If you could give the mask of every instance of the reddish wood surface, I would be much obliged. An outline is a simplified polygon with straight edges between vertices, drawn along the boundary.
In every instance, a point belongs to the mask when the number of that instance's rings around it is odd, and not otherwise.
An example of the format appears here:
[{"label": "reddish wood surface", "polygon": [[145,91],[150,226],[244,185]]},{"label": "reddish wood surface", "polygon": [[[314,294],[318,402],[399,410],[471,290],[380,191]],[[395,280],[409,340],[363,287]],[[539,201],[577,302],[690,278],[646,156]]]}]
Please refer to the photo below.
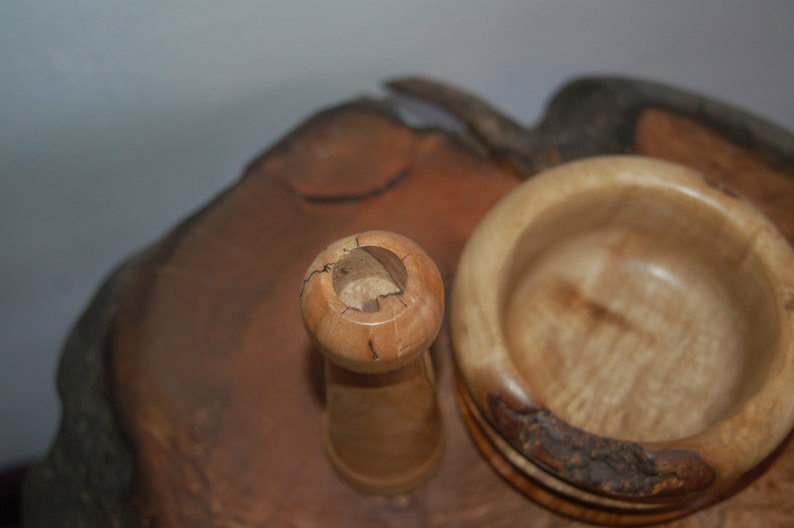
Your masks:
[{"label": "reddish wood surface", "polygon": [[[411,494],[384,499],[357,493],[338,478],[325,456],[322,437],[323,379],[321,355],[312,348],[301,321],[298,292],[305,268],[324,246],[345,235],[368,229],[392,230],[413,239],[435,259],[448,286],[461,249],[472,229],[490,207],[519,182],[506,172],[528,175],[536,168],[586,155],[636,151],[693,165],[742,194],[757,186],[753,200],[775,219],[792,241],[794,183],[791,172],[756,150],[767,143],[750,132],[746,142],[722,136],[687,110],[680,114],[659,110],[662,119],[639,118],[645,100],[684,101],[689,109],[692,98],[618,83],[618,98],[603,98],[594,86],[613,86],[613,80],[574,84],[555,99],[546,122],[510,147],[488,144],[493,138],[475,133],[498,162],[473,152],[449,133],[410,130],[377,104],[359,102],[325,112],[308,121],[250,166],[241,180],[200,212],[189,218],[117,275],[101,293],[66,347],[72,361],[80,350],[100,351],[110,362],[109,382],[116,420],[126,436],[134,478],[125,512],[102,510],[103,482],[110,481],[126,495],[126,452],[109,433],[104,438],[120,461],[116,480],[103,478],[101,467],[72,455],[92,445],[79,423],[88,413],[74,395],[63,394],[71,413],[50,458],[33,472],[26,507],[30,526],[49,526],[43,519],[64,518],[63,512],[81,510],[69,519],[113,518],[118,526],[440,526],[543,527],[584,526],[534,504],[495,473],[470,439],[454,400],[453,373],[446,328],[430,351],[436,368],[439,401],[446,430],[446,448],[435,476]],[[714,506],[668,525],[678,527],[792,526],[794,509],[794,444],[790,440],[746,488]],[[676,130],[681,116],[698,137],[712,138],[704,149]],[[79,483],[79,493],[51,499],[61,482]],[[114,424],[104,413],[97,427],[103,431]],[[119,308],[105,343],[106,321]]]},{"label": "reddish wood surface", "polygon": [[[111,343],[119,411],[137,454],[135,501],[141,517],[160,526],[352,526],[433,524],[435,520],[455,519],[473,525],[493,521],[490,510],[479,501],[505,493],[504,485],[479,458],[462,429],[452,402],[451,373],[445,341],[434,350],[448,439],[438,476],[414,495],[382,500],[357,493],[338,479],[325,456],[321,431],[322,391],[322,356],[311,346],[301,320],[298,294],[304,271],[324,246],[343,236],[370,229],[386,229],[408,236],[428,251],[448,280],[467,235],[490,206],[517,182],[439,132],[412,132],[372,106],[352,105],[316,117],[250,166],[243,180],[208,207],[176,229],[154,248],[122,299]],[[515,508],[525,508],[524,499],[507,489]],[[461,489],[468,489],[476,501],[461,499]]]},{"label": "reddish wood surface", "polygon": [[636,150],[640,154],[664,159],[693,167],[719,183],[726,190],[742,196],[764,212],[790,241],[794,242],[794,178],[791,173],[769,165],[758,154],[730,141],[715,131],[690,118],[650,107],[641,114],[636,124],[635,139]]},{"label": "reddish wood surface", "polygon": [[[339,480],[323,453],[321,429],[322,396],[320,358],[304,334],[298,308],[298,290],[305,267],[322,247],[340,236],[366,229],[389,229],[413,238],[431,254],[448,280],[467,235],[490,206],[517,182],[440,133],[409,131],[372,106],[352,105],[319,116],[301,128],[252,165],[241,182],[157,244],[122,300],[113,335],[114,374],[120,413],[137,454],[135,505],[141,521],[159,526],[389,526],[505,526],[532,520],[534,526],[562,525],[562,518],[535,505],[503,482],[482,459],[465,432],[452,398],[452,371],[446,337],[439,340],[433,352],[439,375],[438,391],[447,432],[446,450],[436,476],[414,493],[394,498],[375,498],[358,493]],[[747,490],[727,502],[678,522],[679,526],[743,525],[749,517],[770,527],[793,515],[785,497],[794,485],[791,446],[781,461]],[[640,121],[638,150],[704,167],[717,179],[754,165],[735,153],[707,148],[681,153],[691,140],[660,128],[659,120],[672,117],[659,113]],[[670,141],[647,139],[655,130]],[[739,180],[759,184],[749,176]]]}]

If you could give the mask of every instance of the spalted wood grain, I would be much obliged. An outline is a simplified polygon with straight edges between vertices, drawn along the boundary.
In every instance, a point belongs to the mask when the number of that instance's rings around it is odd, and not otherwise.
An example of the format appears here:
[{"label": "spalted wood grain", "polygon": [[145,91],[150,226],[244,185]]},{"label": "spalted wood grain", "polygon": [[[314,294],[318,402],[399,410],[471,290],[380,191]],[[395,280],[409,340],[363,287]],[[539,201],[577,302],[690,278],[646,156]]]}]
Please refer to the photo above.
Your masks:
[{"label": "spalted wood grain", "polygon": [[[364,229],[390,229],[412,238],[434,258],[449,285],[460,250],[470,232],[495,201],[519,183],[513,174],[526,177],[549,165],[588,155],[639,151],[668,159],[687,151],[684,162],[697,167],[724,167],[723,171],[707,170],[714,179],[731,180],[735,193],[747,192],[737,181],[776,191],[759,194],[756,202],[765,211],[774,195],[791,196],[792,136],[742,113],[683,92],[630,80],[593,79],[570,84],[555,97],[546,120],[535,128],[507,127],[490,134],[472,134],[492,158],[476,155],[449,133],[409,130],[380,105],[359,102],[317,115],[252,164],[240,182],[179,226],[106,285],[67,344],[60,373],[65,422],[48,458],[32,472],[26,484],[25,513],[27,526],[495,526],[584,526],[538,506],[497,475],[471,441],[453,399],[453,372],[445,328],[431,350],[447,444],[435,477],[411,494],[386,499],[362,495],[337,479],[322,450],[321,419],[323,404],[321,355],[308,343],[301,321],[297,297],[302,275],[316,253],[333,240]],[[677,527],[738,526],[786,526],[794,516],[794,445],[787,443],[762,475],[723,503],[670,524]],[[662,126],[649,127],[671,141],[643,141],[636,120],[651,107],[674,119],[682,116],[738,153],[728,159],[707,149],[688,150]],[[471,124],[492,110],[485,104],[473,116],[452,108]],[[794,214],[777,205],[779,226]],[[779,185],[765,182],[770,171],[782,176]],[[767,170],[748,172],[747,157]]]}]

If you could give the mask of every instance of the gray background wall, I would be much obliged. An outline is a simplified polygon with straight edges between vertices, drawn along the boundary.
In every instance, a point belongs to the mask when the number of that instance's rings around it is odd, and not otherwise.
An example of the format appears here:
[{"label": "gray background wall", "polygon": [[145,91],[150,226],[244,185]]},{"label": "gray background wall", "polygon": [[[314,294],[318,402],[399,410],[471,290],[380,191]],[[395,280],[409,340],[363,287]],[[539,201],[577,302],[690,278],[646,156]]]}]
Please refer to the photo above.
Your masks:
[{"label": "gray background wall", "polygon": [[788,0],[704,1],[545,0],[531,1],[403,0],[399,2],[340,0],[322,2],[49,0],[34,2],[4,0],[0,5],[0,467],[44,454],[56,430],[60,410],[53,382],[60,347],[70,327],[105,273],[124,257],[154,239],[235,179],[249,159],[315,110],[365,92],[378,93],[380,80],[407,73],[421,73],[445,79],[480,94],[524,122],[535,121],[552,91],[568,78],[589,73],[616,73],[656,79],[718,98],[793,129],[794,3]]}]

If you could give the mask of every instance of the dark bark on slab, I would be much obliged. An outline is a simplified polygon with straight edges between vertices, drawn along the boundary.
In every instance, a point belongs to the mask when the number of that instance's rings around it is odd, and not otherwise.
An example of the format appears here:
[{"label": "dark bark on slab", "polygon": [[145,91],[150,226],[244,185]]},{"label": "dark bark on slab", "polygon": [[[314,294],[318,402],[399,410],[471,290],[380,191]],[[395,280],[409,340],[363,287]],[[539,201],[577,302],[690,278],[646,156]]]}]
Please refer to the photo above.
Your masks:
[{"label": "dark bark on slab", "polygon": [[134,274],[137,260],[133,259],[116,270],[109,276],[73,329],[64,346],[58,372],[57,385],[63,408],[60,428],[54,445],[47,458],[29,471],[23,493],[24,525],[31,527],[68,527],[89,526],[130,527],[126,506],[132,488],[133,456],[130,447],[121,439],[112,403],[112,391],[108,382],[108,355],[105,345],[111,321],[116,313],[117,301],[130,275]]},{"label": "dark bark on slab", "polygon": [[715,471],[695,452],[678,449],[651,450],[633,442],[590,434],[565,422],[546,409],[538,408],[513,409],[497,395],[489,395],[490,413],[495,428],[513,448],[560,478],[589,491],[616,498],[641,499],[675,496],[699,491],[709,486],[715,478]]}]

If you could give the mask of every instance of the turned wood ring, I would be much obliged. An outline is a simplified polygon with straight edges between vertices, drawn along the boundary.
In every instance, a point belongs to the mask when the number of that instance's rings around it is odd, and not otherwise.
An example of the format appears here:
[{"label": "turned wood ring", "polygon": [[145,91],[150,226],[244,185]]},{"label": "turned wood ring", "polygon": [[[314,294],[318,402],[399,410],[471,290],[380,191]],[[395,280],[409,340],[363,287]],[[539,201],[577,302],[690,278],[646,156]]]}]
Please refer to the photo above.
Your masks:
[{"label": "turned wood ring", "polygon": [[461,407],[477,443],[503,475],[532,497],[561,512],[584,520],[612,524],[640,524],[672,518],[709,504],[741,484],[743,478],[777,448],[794,426],[794,254],[777,229],[748,203],[705,180],[698,172],[666,162],[628,156],[591,159],[563,165],[528,181],[496,205],[473,234],[464,251],[453,289],[450,314]]},{"label": "turned wood ring", "polygon": [[[304,278],[301,293],[301,304],[306,328],[315,343],[321,346],[326,357],[334,363],[354,372],[379,373],[391,371],[416,359],[428,349],[438,334],[444,311],[443,282],[435,262],[418,246],[404,236],[382,231],[369,231],[338,240],[326,248],[311,264]],[[373,295],[360,295],[361,282],[381,282],[382,291]],[[377,261],[381,271],[370,273],[362,261]]]}]

